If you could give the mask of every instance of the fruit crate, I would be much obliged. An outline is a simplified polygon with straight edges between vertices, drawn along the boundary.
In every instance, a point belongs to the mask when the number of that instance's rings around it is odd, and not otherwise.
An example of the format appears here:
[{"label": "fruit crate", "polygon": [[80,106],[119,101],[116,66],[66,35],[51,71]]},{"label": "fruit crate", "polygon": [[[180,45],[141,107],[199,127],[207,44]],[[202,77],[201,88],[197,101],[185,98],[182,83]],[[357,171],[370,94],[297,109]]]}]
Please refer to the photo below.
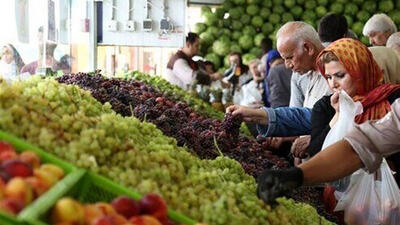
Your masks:
[{"label": "fruit crate", "polygon": [[[116,197],[123,195],[136,199],[141,199],[141,194],[117,184],[110,180],[94,173],[81,171],[82,172],[75,173],[76,178],[80,177],[75,184],[65,182],[67,181],[61,181],[60,184],[65,183],[62,185],[69,188],[64,189],[64,193],[56,192],[50,192],[46,194],[45,198],[41,199],[33,205],[32,210],[26,211],[20,217],[23,221],[27,221],[31,225],[44,225],[49,224],[50,213],[57,200],[62,197],[71,197],[83,203],[108,202],[112,201]],[[184,224],[193,225],[197,222],[190,219],[183,215],[169,209],[168,214],[171,220]]]},{"label": "fruit crate", "polygon": [[63,161],[52,155],[45,152],[37,147],[30,144],[18,138],[3,131],[0,131],[0,140],[5,141],[13,145],[17,152],[32,151],[36,153],[40,158],[42,162],[46,163],[50,163],[58,166],[63,170],[65,174],[64,178],[52,187],[44,194],[39,197],[32,202],[26,207],[16,216],[0,211],[0,225],[23,225],[26,223],[21,220],[20,215],[24,215],[25,211],[29,211],[36,202],[39,202],[46,197],[45,195],[50,192],[58,192],[65,188],[62,183],[72,183],[78,178],[74,175],[74,171],[79,171],[73,166]]}]

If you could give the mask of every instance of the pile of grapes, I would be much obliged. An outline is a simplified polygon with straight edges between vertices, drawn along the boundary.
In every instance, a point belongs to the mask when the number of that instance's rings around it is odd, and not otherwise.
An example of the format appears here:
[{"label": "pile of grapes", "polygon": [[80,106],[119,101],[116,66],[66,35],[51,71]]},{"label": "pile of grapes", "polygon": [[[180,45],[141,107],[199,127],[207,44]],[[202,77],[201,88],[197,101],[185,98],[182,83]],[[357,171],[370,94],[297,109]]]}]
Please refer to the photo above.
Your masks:
[{"label": "pile of grapes", "polygon": [[196,220],[216,225],[228,224],[233,225],[250,224],[254,225],[275,224],[332,224],[317,214],[315,209],[311,206],[283,198],[278,200],[279,204],[273,209],[258,199],[255,193],[256,184],[253,178],[245,173],[239,163],[227,157],[220,156],[212,160],[201,160],[189,153],[185,147],[178,147],[175,139],[167,137],[151,123],[141,122],[133,117],[124,117],[115,113],[109,103],[101,104],[88,92],[74,85],[61,84],[51,78],[41,79],[37,75],[26,81],[12,84],[0,83],[0,129],[25,139],[35,145],[75,165],[104,175],[126,187],[134,188],[142,194],[151,192],[160,194],[170,207]]},{"label": "pile of grapes", "polygon": [[216,119],[205,118],[184,103],[180,102],[176,102],[170,99],[150,86],[138,81],[106,78],[98,74],[93,76],[83,73],[71,75],[65,75],[57,79],[60,83],[75,84],[86,90],[89,90],[96,99],[103,103],[108,102],[112,105],[113,110],[124,116],[129,116],[133,115],[143,121],[154,123],[167,136],[173,137],[177,140],[178,146],[186,146],[202,159],[213,159],[220,155],[225,155],[238,161],[247,173],[255,177],[266,168],[284,168],[289,166],[287,161],[274,155],[266,148],[255,141],[243,136],[239,136],[239,129],[242,122],[242,118],[227,115],[223,121]]}]

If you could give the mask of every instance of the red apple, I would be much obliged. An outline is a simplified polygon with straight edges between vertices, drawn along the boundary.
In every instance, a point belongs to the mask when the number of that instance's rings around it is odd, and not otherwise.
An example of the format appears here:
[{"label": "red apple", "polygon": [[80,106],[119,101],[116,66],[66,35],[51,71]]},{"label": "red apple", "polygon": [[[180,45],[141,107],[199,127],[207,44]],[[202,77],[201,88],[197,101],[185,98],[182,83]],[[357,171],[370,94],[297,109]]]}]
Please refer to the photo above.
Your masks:
[{"label": "red apple", "polygon": [[127,218],[131,218],[132,216],[139,215],[140,211],[139,205],[138,202],[130,198],[125,196],[122,196],[115,199],[111,202],[111,204],[116,211],[118,213],[126,217]]},{"label": "red apple", "polygon": [[29,164],[30,165],[34,168],[39,168],[39,167],[41,163],[40,157],[34,152],[32,151],[24,151],[19,155],[19,159],[24,162]]},{"label": "red apple", "polygon": [[129,219],[129,222],[133,224],[134,225],[162,225],[157,219],[151,216],[145,215],[141,216],[135,216]]},{"label": "red apple", "polygon": [[5,211],[14,215],[18,214],[23,208],[24,207],[24,203],[22,200],[10,198],[8,198],[0,200],[0,210],[1,210]]},{"label": "red apple", "polygon": [[3,151],[5,152],[0,152],[0,162],[3,162],[7,160],[13,159],[17,159],[18,157],[17,153],[16,153],[13,151]]},{"label": "red apple", "polygon": [[15,152],[15,148],[10,144],[9,143],[4,141],[0,141],[0,152],[10,151]]},{"label": "red apple", "polygon": [[165,202],[159,195],[153,194],[147,194],[139,201],[140,209],[141,214],[146,214],[151,215],[160,220],[163,220],[167,219],[167,206]]},{"label": "red apple", "polygon": [[28,164],[18,159],[11,159],[9,160],[3,161],[0,166],[2,170],[8,174],[11,178],[16,177],[28,177],[33,175],[33,171],[32,167]]},{"label": "red apple", "polygon": [[25,180],[32,188],[36,197],[38,197],[40,196],[49,190],[50,187],[42,180],[41,180],[38,178],[33,176],[31,177],[25,178]]}]

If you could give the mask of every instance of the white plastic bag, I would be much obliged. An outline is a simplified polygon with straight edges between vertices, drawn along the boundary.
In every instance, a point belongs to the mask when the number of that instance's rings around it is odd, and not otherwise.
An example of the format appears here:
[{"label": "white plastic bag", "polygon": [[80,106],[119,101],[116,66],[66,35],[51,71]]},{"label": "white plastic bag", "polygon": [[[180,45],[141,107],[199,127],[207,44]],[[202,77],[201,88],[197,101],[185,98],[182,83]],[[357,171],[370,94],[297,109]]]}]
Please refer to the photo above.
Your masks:
[{"label": "white plastic bag", "polygon": [[[356,116],[362,112],[362,106],[360,102],[354,102],[350,96],[346,92],[342,90],[339,94],[339,106],[340,112],[338,120],[329,132],[325,139],[323,144],[322,149],[326,149],[330,145],[335,143],[340,140],[342,140],[347,133],[353,128],[355,124],[354,120]],[[336,190],[342,192],[346,190],[350,182],[350,176],[344,178],[330,183]]]},{"label": "white plastic bag", "polygon": [[400,191],[391,173],[391,170],[384,159],[381,166],[376,173],[370,174],[362,170],[358,172],[357,178],[352,179],[352,183],[354,180],[354,185],[350,185],[349,189],[344,193],[344,197],[339,202],[334,211],[343,210],[345,211],[344,215],[346,224],[357,225],[396,225],[400,224]]}]

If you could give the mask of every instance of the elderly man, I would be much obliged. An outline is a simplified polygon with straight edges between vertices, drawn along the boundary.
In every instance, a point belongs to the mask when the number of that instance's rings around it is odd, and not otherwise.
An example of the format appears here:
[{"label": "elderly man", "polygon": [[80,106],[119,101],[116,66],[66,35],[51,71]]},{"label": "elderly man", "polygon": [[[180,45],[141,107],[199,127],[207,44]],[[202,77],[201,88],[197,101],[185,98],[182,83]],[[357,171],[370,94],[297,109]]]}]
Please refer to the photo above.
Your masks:
[{"label": "elderly man", "polygon": [[388,39],[386,45],[386,47],[391,48],[396,54],[400,61],[400,32],[395,32],[397,33],[393,33]]},{"label": "elderly man", "polygon": [[368,36],[370,41],[370,44],[374,46],[385,46],[387,41],[387,40],[391,34],[397,32],[397,28],[395,24],[390,17],[389,18],[386,14],[380,13],[382,14],[376,14],[371,17],[366,23],[363,29],[363,34],[364,36]]}]

